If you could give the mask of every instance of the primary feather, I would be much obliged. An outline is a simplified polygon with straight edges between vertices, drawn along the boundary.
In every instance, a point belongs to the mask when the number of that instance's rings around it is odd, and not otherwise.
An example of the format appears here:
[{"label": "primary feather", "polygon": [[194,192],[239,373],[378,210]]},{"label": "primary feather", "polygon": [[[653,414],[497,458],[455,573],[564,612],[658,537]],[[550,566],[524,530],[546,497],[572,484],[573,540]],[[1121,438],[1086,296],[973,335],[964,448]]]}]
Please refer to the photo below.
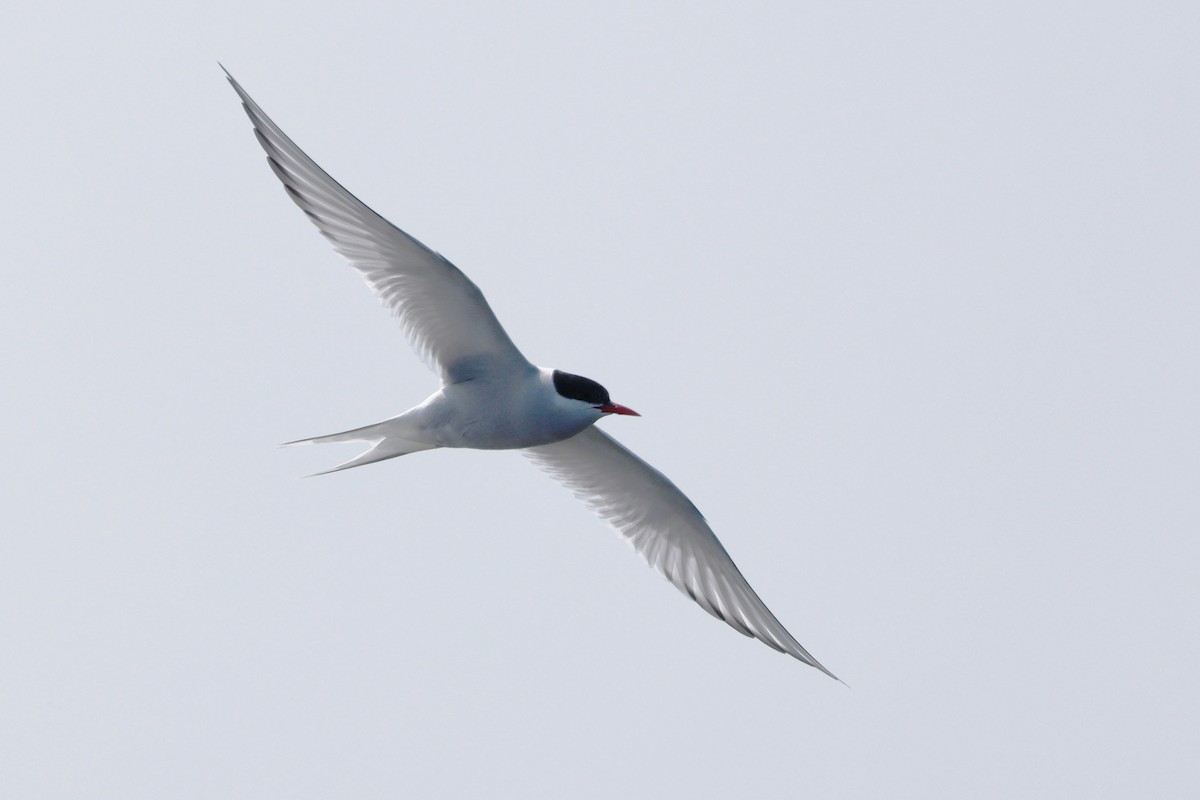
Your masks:
[{"label": "primary feather", "polygon": [[569,439],[524,450],[534,462],[562,483],[617,531],[646,561],[705,610],[746,636],[751,636],[836,678],[796,641],[753,591],[695,505],[665,476],[598,428],[592,427]]},{"label": "primary feather", "polygon": [[508,337],[478,287],[450,262],[386,220],[355,197],[310,159],[266,114],[227,71],[228,80],[238,94],[271,167],[288,194],[332,244],[362,276],[398,320],[417,354],[448,383],[456,382],[484,362],[493,368],[528,368],[532,367]]}]

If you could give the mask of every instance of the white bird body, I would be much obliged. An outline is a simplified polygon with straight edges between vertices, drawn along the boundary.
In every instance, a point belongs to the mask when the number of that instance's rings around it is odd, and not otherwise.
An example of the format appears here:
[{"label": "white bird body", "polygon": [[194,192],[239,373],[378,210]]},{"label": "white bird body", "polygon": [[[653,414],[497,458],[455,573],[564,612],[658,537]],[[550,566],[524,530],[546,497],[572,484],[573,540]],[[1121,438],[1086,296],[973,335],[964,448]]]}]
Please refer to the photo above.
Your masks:
[{"label": "white bird body", "polygon": [[336,471],[433,448],[518,449],[566,486],[612,526],[658,571],[709,613],[735,628],[832,676],[785,629],[752,590],[696,507],[670,480],[593,425],[608,414],[638,415],[609,399],[607,390],[595,381],[558,370],[534,367],[513,344],[477,287],[455,266],[391,224],[354,197],[302,152],[229,75],[229,81],[240,96],[271,167],[289,195],[361,275],[400,322],[415,349],[440,376],[443,385],[422,403],[391,419],[354,430],[289,443],[370,442],[369,450],[329,471]]},{"label": "white bird body", "polygon": [[553,369],[531,367],[517,372],[487,372],[470,379],[444,386],[421,403],[398,416],[373,425],[351,431],[287,443],[299,444],[358,441],[374,441],[378,445],[367,452],[376,456],[364,461],[362,456],[329,471],[335,471],[420,450],[437,448],[502,449],[522,449],[557,442],[580,433],[606,414],[590,406],[564,397],[553,388]]},{"label": "white bird body", "polygon": [[552,443],[576,435],[606,415],[589,405],[563,397],[553,387],[553,370],[540,368],[512,375],[488,375],[466,382],[447,385],[441,391],[442,401],[432,398],[434,407],[444,408],[445,419],[436,429],[441,446],[483,449],[519,449]]}]

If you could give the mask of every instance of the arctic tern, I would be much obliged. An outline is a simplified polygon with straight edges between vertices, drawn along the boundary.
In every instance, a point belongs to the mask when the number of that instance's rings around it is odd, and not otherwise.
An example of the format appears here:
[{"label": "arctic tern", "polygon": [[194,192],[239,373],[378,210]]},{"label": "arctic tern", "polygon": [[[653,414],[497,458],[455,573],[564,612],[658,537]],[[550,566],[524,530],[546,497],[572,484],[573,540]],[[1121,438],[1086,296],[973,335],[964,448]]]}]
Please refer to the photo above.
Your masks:
[{"label": "arctic tern", "polygon": [[360,274],[398,320],[414,349],[441,378],[441,388],[420,404],[391,419],[354,430],[288,443],[297,444],[362,441],[371,444],[366,452],[328,471],[332,472],[434,448],[519,449],[587,504],[667,579],[709,613],[736,629],[837,679],[794,639],[753,591],[696,507],[669,479],[593,425],[609,414],[639,416],[635,411],[612,401],[606,388],[588,378],[531,364],[512,342],[476,285],[451,263],[374,212],[334,180],[291,141],[226,70],[227,78],[241,99],[269,165],[291,198]]}]

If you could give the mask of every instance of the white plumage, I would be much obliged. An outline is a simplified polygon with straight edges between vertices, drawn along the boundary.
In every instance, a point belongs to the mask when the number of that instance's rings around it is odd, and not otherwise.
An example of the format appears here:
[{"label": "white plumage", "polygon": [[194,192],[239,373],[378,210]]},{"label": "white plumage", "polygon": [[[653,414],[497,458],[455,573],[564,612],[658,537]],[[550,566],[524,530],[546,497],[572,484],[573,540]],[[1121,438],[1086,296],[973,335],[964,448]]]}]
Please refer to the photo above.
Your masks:
[{"label": "white plumage", "polygon": [[382,218],[335,181],[289,139],[231,77],[271,167],[289,195],[360,274],[399,321],[415,350],[440,376],[442,386],[425,401],[394,418],[351,431],[303,440],[291,444],[366,441],[372,448],[331,472],[436,447],[520,450],[567,487],[623,536],[652,566],[709,613],[733,627],[834,677],[789,634],[753,591],[696,507],[670,480],[593,425],[604,415],[636,413],[610,401],[606,389],[591,380],[530,364],[512,342],[475,284],[450,262]]}]

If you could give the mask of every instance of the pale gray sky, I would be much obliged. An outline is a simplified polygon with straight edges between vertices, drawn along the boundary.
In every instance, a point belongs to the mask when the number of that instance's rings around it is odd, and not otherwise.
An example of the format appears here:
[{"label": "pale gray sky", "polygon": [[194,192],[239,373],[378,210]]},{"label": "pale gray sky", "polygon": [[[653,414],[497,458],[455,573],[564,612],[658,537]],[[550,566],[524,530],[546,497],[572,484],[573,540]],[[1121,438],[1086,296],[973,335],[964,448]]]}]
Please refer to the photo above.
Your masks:
[{"label": "pale gray sky", "polygon": [[[618,797],[1167,797],[1199,792],[1200,340],[1200,14],[1193,3],[627,4],[202,3],[185,8],[117,1],[12,10],[0,36],[6,276],[0,303],[7,453],[0,471],[0,796],[45,798]],[[645,417],[605,420],[604,427],[672,477],[700,506],[758,592],[803,644],[852,689],[732,632],[690,604],[567,494],[515,453],[430,452],[310,481],[297,478],[348,458],[353,448],[275,449],[275,443],[371,423],[409,407],[436,386],[384,311],[281,191],[217,62],[219,58],[300,145],[358,196],[468,272],[532,360],[594,377]]]}]

